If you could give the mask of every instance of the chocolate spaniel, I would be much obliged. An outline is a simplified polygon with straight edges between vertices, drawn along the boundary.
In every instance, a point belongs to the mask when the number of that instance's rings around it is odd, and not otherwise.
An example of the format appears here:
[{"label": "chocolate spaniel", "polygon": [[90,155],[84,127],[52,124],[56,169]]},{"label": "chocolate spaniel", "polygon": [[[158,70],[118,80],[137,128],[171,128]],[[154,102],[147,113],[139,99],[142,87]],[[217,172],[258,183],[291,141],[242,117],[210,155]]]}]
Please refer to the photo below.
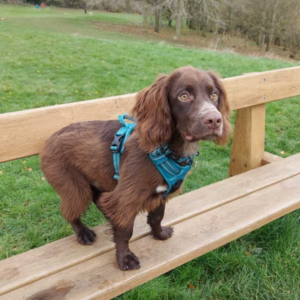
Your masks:
[{"label": "chocolate spaniel", "polygon": [[72,225],[80,244],[89,245],[95,240],[95,233],[81,222],[80,218],[92,201],[96,204],[111,224],[114,236],[118,264],[121,270],[135,269],[140,268],[140,263],[135,254],[130,251],[128,243],[132,235],[135,217],[140,211],[148,211],[148,222],[156,239],[165,240],[172,236],[173,229],[169,227],[162,227],[161,222],[164,215],[165,205],[170,195],[163,197],[168,187],[164,179],[149,157],[149,153],[153,151],[158,147],[168,144],[169,148],[180,157],[193,156],[198,150],[200,140],[210,140],[222,145],[227,144],[231,131],[230,110],[223,85],[215,74],[207,72],[189,66],[176,69],[172,74],[159,76],[152,85],[138,93],[131,115],[136,118],[137,126],[126,142],[124,154],[121,155],[119,180],[114,180],[114,170],[112,153],[110,147],[116,133],[122,125],[117,120],[103,121],[91,121],[72,124],[59,130],[48,139],[40,156],[42,169],[48,181],[61,198],[61,213]]}]

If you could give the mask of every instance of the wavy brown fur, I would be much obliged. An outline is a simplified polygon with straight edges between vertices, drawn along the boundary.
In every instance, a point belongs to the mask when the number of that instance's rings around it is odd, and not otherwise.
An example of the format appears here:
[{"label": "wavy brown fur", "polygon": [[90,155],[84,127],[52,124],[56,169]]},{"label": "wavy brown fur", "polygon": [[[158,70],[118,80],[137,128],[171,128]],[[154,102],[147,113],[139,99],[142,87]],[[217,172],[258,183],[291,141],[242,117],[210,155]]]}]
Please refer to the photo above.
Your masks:
[{"label": "wavy brown fur", "polygon": [[[231,130],[229,116],[230,112],[225,90],[216,75],[198,70],[192,67],[185,67],[176,70],[170,75],[162,75],[149,87],[141,91],[138,95],[132,113],[136,118],[138,123],[137,127],[126,143],[125,152],[121,157],[119,182],[113,179],[114,172],[112,155],[110,146],[115,134],[121,126],[118,121],[94,121],[72,124],[62,129],[49,138],[40,156],[42,169],[48,181],[59,195],[61,199],[61,213],[71,224],[76,234],[79,243],[89,245],[95,240],[95,233],[81,222],[80,218],[89,205],[93,201],[108,219],[112,227],[117,250],[117,258],[119,266],[122,270],[135,269],[140,267],[138,259],[129,249],[128,242],[132,235],[134,219],[139,212],[148,211],[148,222],[152,230],[153,235],[158,239],[164,240],[172,236],[173,229],[160,226],[164,214],[165,204],[169,198],[164,199],[162,188],[167,186],[163,178],[150,159],[148,153],[157,147],[167,143],[171,149],[181,156],[191,155],[197,152],[200,139],[214,140],[221,144],[227,143]],[[204,122],[207,111],[218,117],[223,127],[212,129]],[[210,93],[217,93],[219,97],[218,102],[212,102]],[[180,96],[184,91],[189,97],[183,102]]]}]

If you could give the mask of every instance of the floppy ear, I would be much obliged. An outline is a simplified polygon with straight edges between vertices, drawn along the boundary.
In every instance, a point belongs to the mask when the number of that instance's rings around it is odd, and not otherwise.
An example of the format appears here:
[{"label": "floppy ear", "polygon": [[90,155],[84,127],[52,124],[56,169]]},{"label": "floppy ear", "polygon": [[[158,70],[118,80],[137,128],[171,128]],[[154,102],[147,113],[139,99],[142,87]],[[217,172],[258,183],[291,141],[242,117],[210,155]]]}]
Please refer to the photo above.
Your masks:
[{"label": "floppy ear", "polygon": [[153,152],[157,147],[169,142],[174,128],[168,98],[168,84],[169,80],[167,75],[162,75],[156,79],[154,83],[149,87],[144,89],[138,93],[135,105],[130,113],[137,119],[137,125],[136,129],[139,134],[139,146],[146,152]]},{"label": "floppy ear", "polygon": [[221,114],[222,114],[223,120],[223,132],[221,136],[217,138],[215,142],[220,145],[225,146],[228,142],[232,132],[232,128],[231,124],[230,119],[231,112],[228,100],[226,91],[218,76],[212,72],[208,72],[208,74],[213,80],[215,85],[219,91],[220,95],[218,107],[217,107]]}]

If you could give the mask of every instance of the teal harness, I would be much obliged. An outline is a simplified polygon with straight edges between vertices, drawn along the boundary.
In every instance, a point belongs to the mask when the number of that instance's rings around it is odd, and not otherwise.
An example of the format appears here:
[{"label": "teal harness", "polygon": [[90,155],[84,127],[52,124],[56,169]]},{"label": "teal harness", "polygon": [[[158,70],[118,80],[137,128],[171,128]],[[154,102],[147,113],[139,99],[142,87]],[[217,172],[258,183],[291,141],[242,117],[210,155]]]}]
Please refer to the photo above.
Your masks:
[{"label": "teal harness", "polygon": [[[163,198],[167,197],[171,193],[175,192],[181,185],[186,175],[190,171],[193,161],[194,157],[200,153],[198,153],[190,157],[180,157],[175,153],[169,149],[168,145],[164,145],[166,146],[156,148],[153,152],[149,153],[150,158],[167,183],[168,187],[167,191],[163,194]],[[125,114],[118,117],[120,122],[122,126],[115,135],[115,136],[110,148],[113,153],[113,161],[115,172],[114,179],[119,180],[119,173],[120,155],[124,153],[124,149],[125,143],[128,138],[136,126],[136,123],[126,123],[125,119],[135,122],[135,119],[128,116]]]},{"label": "teal harness", "polygon": [[113,161],[115,172],[114,179],[118,180],[119,178],[119,173],[120,155],[124,153],[124,149],[125,143],[132,132],[136,126],[136,123],[126,123],[125,120],[126,119],[130,120],[134,122],[136,121],[135,119],[128,116],[127,117],[127,113],[122,115],[118,116],[118,118],[122,126],[115,135],[112,143],[110,149],[112,150],[113,154]]}]

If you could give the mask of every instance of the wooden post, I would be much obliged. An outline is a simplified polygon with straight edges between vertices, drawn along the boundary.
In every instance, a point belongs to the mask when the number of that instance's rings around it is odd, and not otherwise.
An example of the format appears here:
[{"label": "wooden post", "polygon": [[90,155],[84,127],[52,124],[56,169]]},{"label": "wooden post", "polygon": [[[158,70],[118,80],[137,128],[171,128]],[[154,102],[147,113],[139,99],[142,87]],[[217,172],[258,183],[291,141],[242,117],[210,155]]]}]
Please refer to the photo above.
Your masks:
[{"label": "wooden post", "polygon": [[232,149],[231,154],[231,158],[229,172],[229,176],[233,176],[261,166],[264,155],[265,127],[265,103],[251,107],[244,108],[237,110],[237,112]]}]

